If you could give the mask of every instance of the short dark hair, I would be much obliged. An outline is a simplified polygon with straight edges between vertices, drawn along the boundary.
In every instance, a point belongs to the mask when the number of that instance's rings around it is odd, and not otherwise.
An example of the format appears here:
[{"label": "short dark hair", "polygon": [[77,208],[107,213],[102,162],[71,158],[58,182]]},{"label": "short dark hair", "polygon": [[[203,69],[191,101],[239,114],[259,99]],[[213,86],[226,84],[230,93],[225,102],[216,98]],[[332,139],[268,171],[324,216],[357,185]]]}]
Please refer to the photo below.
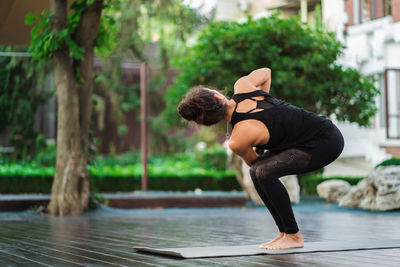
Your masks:
[{"label": "short dark hair", "polygon": [[178,107],[178,111],[180,115],[185,119],[189,121],[195,121],[196,123],[209,126],[217,123],[224,119],[226,112],[227,105],[221,102],[215,98],[214,94],[216,93],[205,87],[200,85],[194,87],[188,92],[183,100],[179,103]]}]

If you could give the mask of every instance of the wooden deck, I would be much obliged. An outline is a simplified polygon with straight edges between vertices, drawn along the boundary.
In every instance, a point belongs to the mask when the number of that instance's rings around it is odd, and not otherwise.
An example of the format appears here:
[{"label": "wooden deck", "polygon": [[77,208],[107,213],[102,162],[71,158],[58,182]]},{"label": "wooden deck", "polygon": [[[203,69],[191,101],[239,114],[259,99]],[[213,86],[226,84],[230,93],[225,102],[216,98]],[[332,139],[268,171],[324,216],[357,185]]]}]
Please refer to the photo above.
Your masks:
[{"label": "wooden deck", "polygon": [[[135,252],[132,246],[169,247],[237,245],[257,244],[268,241],[278,234],[271,216],[265,207],[249,208],[166,209],[152,210],[117,210],[104,207],[100,210],[77,217],[43,217],[30,212],[0,212],[0,266],[292,266],[400,266],[400,249],[386,249],[334,252],[325,252],[283,255],[270,255],[191,259],[184,260]],[[305,242],[336,240],[394,239],[400,237],[400,211],[386,213],[349,211],[331,203],[328,209],[327,203],[302,203],[294,206],[295,214]]]}]

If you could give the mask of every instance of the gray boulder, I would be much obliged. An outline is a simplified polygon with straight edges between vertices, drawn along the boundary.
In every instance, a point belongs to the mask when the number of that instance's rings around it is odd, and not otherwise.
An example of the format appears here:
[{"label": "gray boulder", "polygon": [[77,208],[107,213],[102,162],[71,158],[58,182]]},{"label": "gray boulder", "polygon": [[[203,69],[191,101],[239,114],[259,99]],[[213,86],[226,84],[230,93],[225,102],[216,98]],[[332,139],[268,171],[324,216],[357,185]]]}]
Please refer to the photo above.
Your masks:
[{"label": "gray boulder", "polygon": [[400,208],[400,166],[380,166],[372,171],[368,176],[359,182],[356,186],[352,186],[349,192],[339,200],[339,206],[377,211],[386,211]]},{"label": "gray boulder", "polygon": [[325,199],[329,201],[336,202],[338,201],[351,190],[351,186],[347,181],[336,179],[332,179],[323,182],[317,185],[317,192],[320,197]]},{"label": "gray boulder", "polygon": [[289,176],[284,176],[278,179],[280,179],[280,180],[283,184],[288,192],[291,203],[298,204],[300,201],[300,187],[297,176],[295,175],[287,175]]}]

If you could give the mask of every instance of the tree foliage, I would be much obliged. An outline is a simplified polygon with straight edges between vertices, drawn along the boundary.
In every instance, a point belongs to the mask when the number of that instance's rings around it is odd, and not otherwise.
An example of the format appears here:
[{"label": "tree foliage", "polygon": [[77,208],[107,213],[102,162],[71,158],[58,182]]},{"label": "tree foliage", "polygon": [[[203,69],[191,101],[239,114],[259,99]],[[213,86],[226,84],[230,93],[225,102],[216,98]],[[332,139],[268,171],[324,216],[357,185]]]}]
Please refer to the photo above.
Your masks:
[{"label": "tree foliage", "polygon": [[[95,109],[99,116],[99,128],[102,129],[105,109],[105,98],[109,99],[111,103],[111,118],[118,126],[118,134],[122,135],[127,133],[126,121],[124,112],[140,107],[140,89],[139,84],[130,85],[123,83],[121,78],[123,73],[121,68],[123,61],[138,62],[148,61],[151,65],[151,70],[149,92],[149,101],[152,113],[159,114],[165,106],[162,90],[168,80],[170,65],[170,59],[184,54],[186,48],[185,41],[203,25],[208,22],[209,18],[200,15],[195,9],[183,4],[183,0],[159,0],[155,1],[135,0],[127,0],[114,3],[104,14],[114,18],[115,37],[116,41],[112,51],[112,57],[104,57],[98,54],[102,59],[102,72],[96,76],[95,98],[96,102]],[[157,152],[164,151],[168,146],[165,134],[161,126],[162,122],[153,118],[150,122],[150,131],[152,143],[151,150]],[[178,140],[174,140],[175,145]]]},{"label": "tree foliage", "polygon": [[[37,16],[31,13],[26,15],[25,23],[32,26],[31,35],[31,42],[29,50],[35,58],[41,61],[47,61],[52,57],[54,52],[64,46],[67,46],[74,60],[84,60],[83,53],[86,51],[76,43],[75,36],[76,32],[82,13],[86,11],[88,7],[93,4],[94,0],[87,1],[83,0],[78,0],[71,3],[70,8],[73,11],[68,13],[65,28],[58,32],[51,31],[51,18],[54,14],[47,9],[43,10],[42,13]],[[104,14],[101,18],[100,28],[96,38],[96,43],[95,48],[99,51],[106,53],[111,50],[115,41],[115,35],[114,20],[111,16]],[[104,4],[103,9],[107,10],[113,5],[111,0]]]},{"label": "tree foliage", "polygon": [[176,110],[177,105],[187,91],[194,85],[201,84],[214,86],[224,91],[228,96],[232,96],[234,82],[239,78],[258,68],[269,67],[272,71],[272,77],[271,94],[292,104],[328,117],[332,115],[338,120],[354,122],[364,126],[369,125],[370,119],[376,112],[374,98],[379,92],[368,78],[362,76],[358,71],[340,66],[336,61],[341,54],[344,46],[336,40],[334,34],[318,30],[313,30],[301,24],[298,18],[281,19],[277,13],[272,16],[254,21],[250,19],[242,24],[234,22],[217,22],[210,25],[201,32],[197,42],[185,56],[177,59],[175,65],[182,73],[176,78],[174,86],[170,87],[166,95],[167,108],[164,113],[169,125],[175,125],[180,123]]},{"label": "tree foliage", "polygon": [[[43,65],[39,66],[37,61],[29,57],[9,56],[11,57],[0,57],[0,82],[1,86],[0,103],[0,131],[4,131],[6,128],[11,127],[10,144],[14,146],[14,151],[12,154],[12,159],[25,159],[29,156],[33,156],[38,148],[38,141],[44,142],[43,137],[34,131],[35,114],[39,107],[47,101],[53,93],[53,91],[44,91],[42,87],[44,81],[45,73],[49,66]],[[8,46],[6,47],[0,47],[0,50],[6,52],[26,52],[27,48],[19,48]]]}]

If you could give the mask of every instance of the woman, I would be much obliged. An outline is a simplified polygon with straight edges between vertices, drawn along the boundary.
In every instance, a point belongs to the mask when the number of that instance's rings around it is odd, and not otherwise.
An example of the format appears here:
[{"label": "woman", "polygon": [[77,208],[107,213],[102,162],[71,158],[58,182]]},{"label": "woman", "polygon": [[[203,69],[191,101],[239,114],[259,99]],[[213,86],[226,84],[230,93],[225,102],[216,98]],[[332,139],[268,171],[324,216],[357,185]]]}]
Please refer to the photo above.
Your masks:
[{"label": "woman", "polygon": [[234,86],[234,95],[230,100],[216,90],[202,87],[196,87],[189,91],[178,107],[179,114],[187,120],[192,120],[199,124],[206,125],[212,125],[222,120],[231,121],[232,131],[228,146],[235,154],[239,155],[250,168],[250,174],[255,187],[258,193],[275,220],[280,232],[278,236],[269,242],[261,244],[259,248],[272,249],[283,249],[304,247],[304,241],[298,227],[293,213],[289,196],[284,186],[278,178],[288,175],[305,173],[322,168],[333,161],[341,154],[344,144],[342,135],[336,126],[328,119],[287,103],[274,97],[269,93],[271,82],[271,70],[267,68],[260,68],[237,80]]}]

